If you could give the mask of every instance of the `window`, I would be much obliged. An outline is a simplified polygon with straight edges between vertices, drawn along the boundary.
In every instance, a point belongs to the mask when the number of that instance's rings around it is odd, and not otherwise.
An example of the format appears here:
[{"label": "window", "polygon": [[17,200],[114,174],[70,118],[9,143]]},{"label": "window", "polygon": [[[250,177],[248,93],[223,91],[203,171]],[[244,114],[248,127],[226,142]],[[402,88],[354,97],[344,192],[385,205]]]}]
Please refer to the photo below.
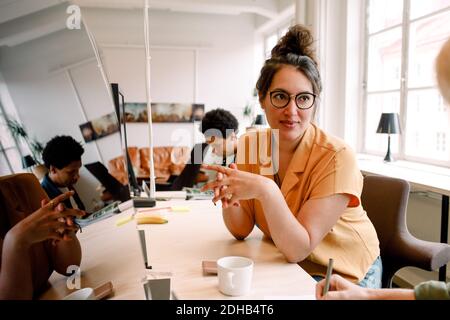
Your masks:
[{"label": "window", "polygon": [[387,151],[387,137],[382,134],[377,134],[376,129],[382,112],[397,112],[400,116],[403,134],[391,136],[391,150],[401,159],[450,166],[450,127],[448,109],[437,88],[434,67],[435,59],[442,45],[450,36],[450,0],[425,1],[421,0],[367,0],[366,21],[366,58],[364,99],[365,122],[364,152],[382,155]]},{"label": "window", "polygon": [[5,114],[4,109],[0,102],[0,176],[6,175],[14,173],[23,172],[21,161],[21,154],[17,145],[16,141],[11,134],[6,123],[7,118]]},{"label": "window", "polygon": [[23,143],[15,138],[11,133],[7,125],[7,119],[18,119],[18,115],[10,95],[2,74],[0,72],[0,176],[14,173],[18,173],[26,171],[22,167],[22,156],[24,155],[22,151],[25,151],[25,154],[29,154],[29,148]]}]

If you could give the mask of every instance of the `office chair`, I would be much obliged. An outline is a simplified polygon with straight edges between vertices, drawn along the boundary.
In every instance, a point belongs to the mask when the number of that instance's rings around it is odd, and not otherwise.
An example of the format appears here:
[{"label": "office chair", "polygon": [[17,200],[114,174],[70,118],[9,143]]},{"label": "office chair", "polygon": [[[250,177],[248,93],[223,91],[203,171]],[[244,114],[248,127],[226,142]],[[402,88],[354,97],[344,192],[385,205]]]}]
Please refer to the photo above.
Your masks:
[{"label": "office chair", "polygon": [[[4,238],[7,232],[15,225],[29,215],[41,207],[41,199],[49,199],[46,193],[35,176],[30,173],[24,173],[20,174],[14,174],[0,177],[0,238]],[[45,241],[33,245],[30,249],[30,258],[33,269],[33,285],[36,295],[46,288],[47,282],[54,268],[49,258],[52,247],[50,241]]]},{"label": "office chair", "polygon": [[48,199],[47,195],[37,179],[32,173],[24,173],[22,174],[14,174],[0,177],[0,206],[3,212],[1,212],[1,216],[9,221],[11,227],[33,212],[41,207],[41,199]]},{"label": "office chair", "polygon": [[380,242],[380,250],[383,267],[382,285],[385,289],[391,287],[394,274],[400,269],[407,266],[418,267],[429,271],[433,271],[446,264],[450,261],[450,245],[442,243],[424,241],[416,238],[409,233],[406,223],[406,212],[410,188],[408,181],[382,176],[365,176],[361,198],[361,202],[363,207],[367,213],[375,228]]}]

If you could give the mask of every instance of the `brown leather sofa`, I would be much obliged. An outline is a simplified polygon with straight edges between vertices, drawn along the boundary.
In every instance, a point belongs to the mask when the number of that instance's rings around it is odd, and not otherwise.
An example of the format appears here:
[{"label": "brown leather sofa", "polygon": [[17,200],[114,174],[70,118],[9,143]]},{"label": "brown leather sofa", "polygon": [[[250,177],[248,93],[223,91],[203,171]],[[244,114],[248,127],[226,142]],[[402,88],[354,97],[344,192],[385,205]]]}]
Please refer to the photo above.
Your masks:
[{"label": "brown leather sofa", "polygon": [[[167,146],[165,147],[154,147],[153,152],[155,175],[158,182],[166,182],[171,175],[179,175],[189,160],[190,156],[190,147],[177,147]],[[133,168],[137,178],[149,178],[149,148],[128,147],[128,150]],[[125,169],[125,164],[123,156],[121,156],[111,159],[108,163],[108,168],[111,175],[124,184],[128,183],[128,180]]]}]

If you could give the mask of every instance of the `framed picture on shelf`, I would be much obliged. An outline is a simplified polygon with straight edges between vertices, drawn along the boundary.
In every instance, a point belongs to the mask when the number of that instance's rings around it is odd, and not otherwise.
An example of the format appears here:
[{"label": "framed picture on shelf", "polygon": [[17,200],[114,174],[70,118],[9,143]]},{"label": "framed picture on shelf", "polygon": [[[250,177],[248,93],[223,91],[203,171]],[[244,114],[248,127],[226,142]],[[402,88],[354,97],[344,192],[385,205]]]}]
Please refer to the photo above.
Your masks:
[{"label": "framed picture on shelf", "polygon": [[192,104],[172,103],[153,103],[152,106],[152,122],[191,122],[192,110]]},{"label": "framed picture on shelf", "polygon": [[85,142],[90,142],[96,139],[97,139],[97,137],[90,121],[83,124],[79,125],[81,132]]},{"label": "framed picture on shelf", "polygon": [[114,133],[119,131],[119,127],[118,125],[117,118],[114,112],[111,113],[96,119],[92,120],[91,121],[94,130],[97,136],[97,138],[100,138]]},{"label": "framed picture on shelf", "polygon": [[[178,123],[183,122],[185,123],[197,121],[201,121],[204,115],[204,104],[167,103],[152,103],[152,122],[159,123]],[[127,122],[147,122],[147,107],[146,103],[125,103],[125,117]]]},{"label": "framed picture on shelf", "polygon": [[125,103],[125,116],[126,122],[143,122],[148,123],[147,104],[145,103]]},{"label": "framed picture on shelf", "polygon": [[79,126],[83,137],[86,142],[90,142],[109,135],[115,133],[119,131],[119,127],[116,116],[114,112],[103,116],[80,125]]}]

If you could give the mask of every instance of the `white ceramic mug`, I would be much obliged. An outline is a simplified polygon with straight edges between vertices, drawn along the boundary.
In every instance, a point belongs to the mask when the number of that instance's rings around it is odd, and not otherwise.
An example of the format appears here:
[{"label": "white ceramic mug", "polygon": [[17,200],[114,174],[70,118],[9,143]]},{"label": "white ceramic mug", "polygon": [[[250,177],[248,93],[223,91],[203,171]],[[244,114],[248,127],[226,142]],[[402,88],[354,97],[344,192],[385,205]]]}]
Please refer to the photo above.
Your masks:
[{"label": "white ceramic mug", "polygon": [[217,261],[219,289],[223,294],[233,296],[241,296],[250,292],[252,279],[253,269],[254,262],[248,258],[236,256],[229,256],[221,258]]},{"label": "white ceramic mug", "polygon": [[63,300],[96,300],[95,294],[93,289],[91,288],[82,288],[84,289],[77,290],[75,291],[63,298]]}]

